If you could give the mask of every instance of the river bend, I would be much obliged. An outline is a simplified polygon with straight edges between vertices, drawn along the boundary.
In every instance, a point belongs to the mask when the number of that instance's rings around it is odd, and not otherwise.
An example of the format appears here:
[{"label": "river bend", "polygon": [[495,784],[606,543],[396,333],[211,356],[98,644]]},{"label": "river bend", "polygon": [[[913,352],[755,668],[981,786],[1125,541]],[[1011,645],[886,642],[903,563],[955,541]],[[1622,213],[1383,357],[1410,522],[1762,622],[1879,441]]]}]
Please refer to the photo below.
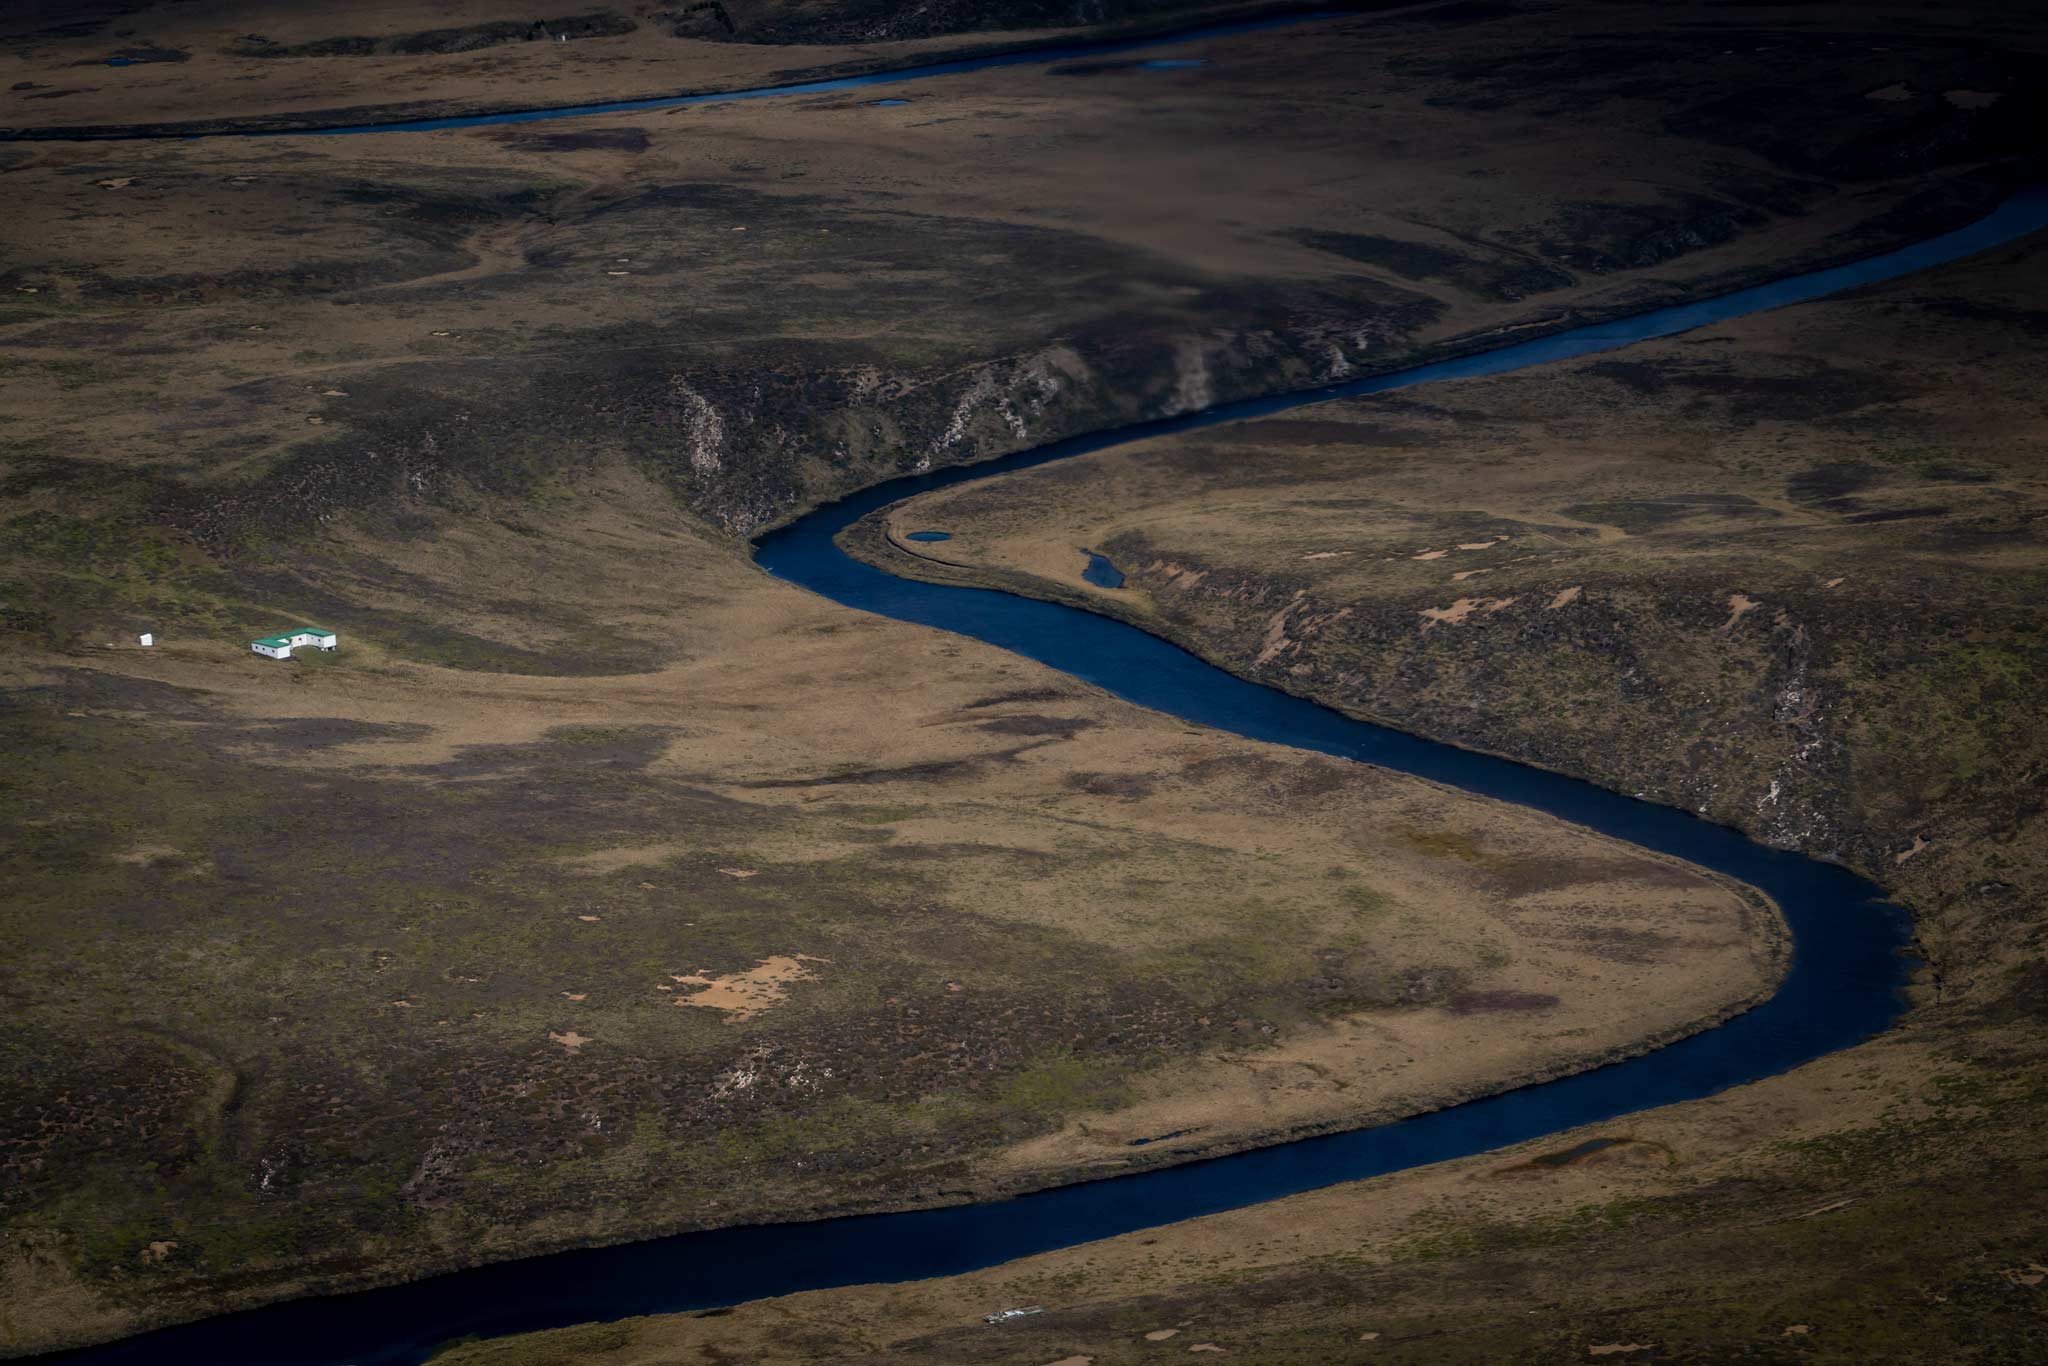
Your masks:
[{"label": "river bend", "polygon": [[[1712,1029],[1626,1061],[1400,1121],[986,1203],[803,1223],[722,1229],[506,1262],[378,1290],[283,1303],[41,1359],[83,1366],[266,1363],[270,1366],[414,1366],[449,1339],[712,1307],[811,1289],[957,1274],[1024,1256],[1493,1149],[1652,1107],[1690,1100],[1786,1070],[1884,1031],[1902,1011],[1910,921],[1869,882],[1834,864],[1753,843],[1734,830],[1545,771],[1375,726],[1234,676],[1165,641],[1103,615],[1000,592],[904,580],[844,555],[834,537],[860,517],[914,494],[1160,436],[1444,380],[1493,375],[1618,348],[1924,270],[2048,228],[2048,188],[2022,191],[1974,224],[1898,251],[1713,298],[1566,331],[1486,352],[1298,393],[1261,398],[1057,443],[998,460],[892,480],[820,509],[760,539],[757,558],[764,570],[856,609],[968,636],[1041,662],[1138,705],[1240,736],[1378,765],[1545,812],[1633,844],[1694,863],[1760,888],[1781,906],[1796,945],[1789,973],[1772,999]],[[400,125],[418,130],[654,106],[641,103]],[[886,75],[772,91],[798,94],[892,79]],[[1045,52],[972,64],[1048,59]]]}]

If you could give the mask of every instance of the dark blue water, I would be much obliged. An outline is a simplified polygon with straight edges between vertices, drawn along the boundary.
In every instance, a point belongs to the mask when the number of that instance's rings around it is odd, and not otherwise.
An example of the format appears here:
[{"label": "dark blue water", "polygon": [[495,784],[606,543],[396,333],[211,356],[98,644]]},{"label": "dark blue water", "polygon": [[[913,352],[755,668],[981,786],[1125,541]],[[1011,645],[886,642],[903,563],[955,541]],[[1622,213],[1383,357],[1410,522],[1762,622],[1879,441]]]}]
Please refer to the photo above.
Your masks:
[{"label": "dark blue water", "polygon": [[870,102],[873,107],[898,107],[910,105],[911,101],[906,99],[893,98],[875,100]]},{"label": "dark blue water", "polygon": [[1151,59],[1138,63],[1143,70],[1175,70],[1199,68],[1206,64],[1205,59]]},{"label": "dark blue water", "polygon": [[1097,586],[1114,589],[1122,587],[1126,576],[1107,558],[1093,551],[1083,551],[1087,558],[1087,563],[1083,571],[1084,580]]},{"label": "dark blue water", "polygon": [[908,533],[906,539],[919,542],[943,542],[951,539],[951,534],[943,531],[929,530]]},{"label": "dark blue water", "polygon": [[1170,644],[1101,616],[1002,593],[905,581],[843,555],[833,538],[858,518],[910,495],[1165,434],[1452,378],[1496,374],[1624,345],[1922,270],[2048,227],[2048,191],[2023,191],[1979,223],[1882,257],[1493,351],[1299,394],[1264,398],[1060,443],[997,461],[895,480],[820,510],[761,539],[757,559],[770,572],[852,607],[971,636],[1048,664],[1138,704],[1232,733],[1391,768],[1520,804],[1735,877],[1766,892],[1782,907],[1797,944],[1789,975],[1772,1000],[1718,1027],[1630,1061],[1386,1125],[986,1204],[779,1226],[727,1229],[504,1263],[383,1290],[290,1303],[177,1328],[59,1358],[80,1363],[411,1366],[446,1339],[714,1306],[813,1288],[936,1276],[1511,1144],[1766,1077],[1877,1034],[1896,1019],[1909,969],[1907,916],[1877,898],[1875,886],[1839,867],[1753,843],[1731,830],[1550,773],[1375,727],[1225,673]]}]

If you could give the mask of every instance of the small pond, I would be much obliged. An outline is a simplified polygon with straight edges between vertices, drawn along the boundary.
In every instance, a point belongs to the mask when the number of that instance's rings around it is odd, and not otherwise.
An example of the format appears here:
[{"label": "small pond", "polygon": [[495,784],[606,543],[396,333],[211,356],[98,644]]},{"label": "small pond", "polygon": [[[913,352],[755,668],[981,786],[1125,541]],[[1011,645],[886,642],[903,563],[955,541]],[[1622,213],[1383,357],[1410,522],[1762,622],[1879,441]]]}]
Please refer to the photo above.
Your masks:
[{"label": "small pond", "polygon": [[923,530],[906,534],[906,539],[918,542],[943,542],[951,539],[951,533],[934,530]]},{"label": "small pond", "polygon": [[1126,576],[1108,559],[1090,550],[1083,550],[1089,560],[1083,572],[1084,580],[1093,585],[1112,589],[1122,587]]}]

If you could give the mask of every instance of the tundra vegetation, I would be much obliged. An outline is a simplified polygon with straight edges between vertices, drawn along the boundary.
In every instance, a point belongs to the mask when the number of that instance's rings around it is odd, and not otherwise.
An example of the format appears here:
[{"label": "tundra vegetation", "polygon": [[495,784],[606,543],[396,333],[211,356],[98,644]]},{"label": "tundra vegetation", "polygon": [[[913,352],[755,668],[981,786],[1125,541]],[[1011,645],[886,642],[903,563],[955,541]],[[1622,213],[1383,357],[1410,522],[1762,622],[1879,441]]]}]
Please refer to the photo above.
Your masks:
[{"label": "tundra vegetation", "polygon": [[[894,64],[992,42],[993,6],[796,5],[618,9],[540,21],[476,0],[420,29],[416,6],[274,6],[257,35],[208,3],[6,18],[8,245],[0,275],[0,588],[8,1033],[0,1048],[0,1345],[24,1352],[308,1292],[678,1228],[965,1199],[1407,1112],[1644,1047],[1767,993],[1783,961],[1775,914],[1742,891],[1527,813],[1165,722],[992,650],[833,608],[753,571],[744,537],[867,482],[1235,397],[1326,382],[1879,250],[1965,220],[2014,184],[2041,105],[2041,55],[2024,6],[1661,6],[1653,20],[1599,6],[1414,6],[1188,47],[1199,69],[1076,60],[871,91],[435,133],[182,140],[97,136],[305,123],[652,94]],[[1607,1130],[851,1302],[842,1295],[462,1349],[482,1361],[827,1355],[1109,1361],[1206,1344],[1306,1361],[1366,1350],[1482,1359],[1651,1342],[1671,1352],[2025,1357],[2040,1335],[2038,661],[2039,248],[2024,245],[1928,278],[1550,372],[1329,408],[982,485],[908,514],[956,533],[914,559],[875,522],[854,539],[899,569],[981,577],[1122,613],[1250,675],[1428,734],[1562,768],[1858,864],[1913,905],[1930,965],[1909,1029],[1789,1076]],[[276,665],[245,641],[302,617],[341,631],[339,655]],[[1122,590],[1089,588],[1080,545],[1127,571]],[[988,1299],[1054,1311],[984,1332]],[[1089,10],[1110,26],[1184,12],[1142,5]]]}]

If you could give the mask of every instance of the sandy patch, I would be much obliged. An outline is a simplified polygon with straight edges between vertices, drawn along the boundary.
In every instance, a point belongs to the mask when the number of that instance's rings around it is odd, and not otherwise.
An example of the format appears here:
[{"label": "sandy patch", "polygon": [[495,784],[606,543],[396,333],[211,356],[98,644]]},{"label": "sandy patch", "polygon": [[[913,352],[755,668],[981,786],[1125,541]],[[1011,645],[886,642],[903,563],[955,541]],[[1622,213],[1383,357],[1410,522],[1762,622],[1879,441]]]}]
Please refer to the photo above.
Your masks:
[{"label": "sandy patch", "polygon": [[733,867],[721,867],[717,871],[722,874],[729,877],[742,880],[751,878],[757,875],[758,870]]},{"label": "sandy patch", "polygon": [[1926,849],[1928,844],[1924,837],[1916,834],[1911,845],[1894,856],[1895,865],[1902,865]]},{"label": "sandy patch", "polygon": [[1965,109],[1983,109],[1997,103],[2002,97],[2001,92],[1992,92],[1963,89],[1956,89],[1943,92],[1943,98],[1953,106]]},{"label": "sandy patch", "polygon": [[1070,1356],[1047,1364],[1047,1366],[1091,1366],[1095,1358],[1088,1356]]},{"label": "sandy patch", "polygon": [[1805,1336],[1811,1332],[1811,1326],[1806,1324],[1793,1324],[1786,1327],[1783,1332],[1783,1336]]},{"label": "sandy patch", "polygon": [[1518,595],[1504,598],[1461,598],[1444,608],[1420,609],[1418,615],[1424,618],[1421,629],[1426,631],[1438,624],[1461,624],[1475,614],[1491,614],[1510,606],[1519,600]]},{"label": "sandy patch", "polygon": [[598,923],[602,917],[587,914],[577,916],[578,921],[589,923]]},{"label": "sandy patch", "polygon": [[560,1045],[571,1054],[578,1052],[583,1045],[593,1041],[591,1037],[583,1036],[573,1029],[565,1033],[549,1032],[547,1037],[550,1041]]},{"label": "sandy patch", "polygon": [[1144,1336],[1146,1341],[1163,1341],[1168,1340],[1177,1335],[1180,1330],[1173,1328],[1149,1331]]},{"label": "sandy patch", "polygon": [[1447,549],[1434,549],[1415,554],[1411,558],[1418,561],[1431,561],[1442,558],[1451,552]]},{"label": "sandy patch", "polygon": [[1326,552],[1313,552],[1305,554],[1300,558],[1306,560],[1319,560],[1346,556],[1354,552],[1346,551],[1328,551]]},{"label": "sandy patch", "polygon": [[1912,86],[1904,82],[1895,83],[1866,92],[1865,99],[1883,102],[1902,102],[1914,98],[1916,93]]},{"label": "sandy patch", "polygon": [[1422,629],[1427,630],[1439,623],[1460,624],[1488,600],[1477,598],[1461,598],[1445,608],[1423,609],[1418,614],[1425,619]]},{"label": "sandy patch", "polygon": [[1569,605],[1579,599],[1582,592],[1582,586],[1572,586],[1558,592],[1546,605],[1546,610],[1557,610]]},{"label": "sandy patch", "polygon": [[1187,1350],[1191,1353],[1222,1353],[1227,1350],[1215,1343],[1198,1343],[1190,1346]]},{"label": "sandy patch", "polygon": [[1498,537],[1487,541],[1458,544],[1456,548],[1461,551],[1476,551],[1490,548],[1505,541],[1507,537]]},{"label": "sandy patch", "polygon": [[1493,571],[1483,568],[1454,573],[1451,578],[1454,583]]},{"label": "sandy patch", "polygon": [[1729,595],[1727,602],[1731,614],[1720,630],[1724,632],[1732,631],[1743,616],[1761,605],[1740,592]]},{"label": "sandy patch", "polygon": [[1620,1354],[1627,1354],[1654,1349],[1655,1344],[1643,1343],[1617,1343],[1613,1344],[1592,1345],[1587,1348],[1588,1355],[1596,1357]]},{"label": "sandy patch", "polygon": [[832,961],[811,955],[772,955],[750,970],[720,976],[704,973],[671,976],[672,983],[699,989],[675,999],[674,1005],[706,1007],[725,1011],[732,1020],[750,1019],[782,1003],[792,985],[818,976],[807,964]]},{"label": "sandy patch", "polygon": [[2039,1288],[2048,1278],[2048,1267],[2038,1263],[2032,1263],[2022,1268],[2002,1268],[2000,1274],[2012,1284],[2028,1288]]},{"label": "sandy patch", "polygon": [[150,1242],[139,1254],[139,1259],[146,1265],[158,1264],[166,1260],[179,1245],[175,1240],[159,1240]]}]

